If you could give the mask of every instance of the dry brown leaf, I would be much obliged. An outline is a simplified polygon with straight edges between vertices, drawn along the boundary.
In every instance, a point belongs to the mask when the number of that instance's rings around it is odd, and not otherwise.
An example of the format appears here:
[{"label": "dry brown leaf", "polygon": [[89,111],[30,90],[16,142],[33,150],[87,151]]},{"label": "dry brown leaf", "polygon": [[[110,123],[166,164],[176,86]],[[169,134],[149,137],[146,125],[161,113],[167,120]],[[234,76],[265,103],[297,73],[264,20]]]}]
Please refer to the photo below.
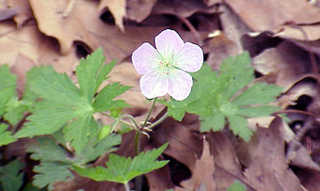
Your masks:
[{"label": "dry brown leaf", "polygon": [[289,42],[285,41],[275,48],[271,48],[266,50],[259,55],[253,58],[253,65],[256,70],[260,73],[264,75],[271,74],[276,74],[276,84],[285,87],[289,86],[297,80],[302,77],[302,75],[307,73],[311,71],[311,64],[309,60],[309,55],[298,47],[293,44]]},{"label": "dry brown leaf", "polygon": [[17,11],[15,8],[6,8],[4,9],[0,9],[0,21],[4,21],[5,20],[10,19],[14,16],[17,15],[18,12]]},{"label": "dry brown leaf", "polygon": [[143,21],[143,20],[149,16],[155,3],[158,1],[156,0],[131,0],[127,2],[127,14],[129,19],[139,22]]},{"label": "dry brown leaf", "polygon": [[292,40],[309,41],[314,41],[319,39],[320,37],[319,32],[318,32],[320,29],[320,25],[318,24],[314,24],[310,25],[304,25],[300,26],[296,25],[286,25],[282,26],[280,30],[277,31],[275,30],[276,33],[275,36],[279,36],[283,38],[287,38]]},{"label": "dry brown leaf", "polygon": [[33,13],[32,13],[30,5],[29,0],[9,0],[6,2],[8,6],[16,9],[17,11],[17,15],[14,16],[14,20],[17,24],[18,27],[20,27],[28,20],[32,18],[33,18]]},{"label": "dry brown leaf", "polygon": [[235,43],[227,37],[224,33],[220,31],[216,31],[214,36],[209,41],[206,45],[209,52],[208,58],[206,62],[210,65],[212,69],[218,71],[223,60],[228,57],[230,56],[234,56],[238,55],[238,49]]},{"label": "dry brown leaf", "polygon": [[257,146],[250,149],[250,155],[251,159],[248,167],[243,174],[248,178],[249,183],[256,189],[260,191],[284,191],[288,190],[297,191],[302,190],[299,179],[296,176],[288,167],[288,161],[285,156],[285,152],[284,144],[283,135],[280,124],[281,124],[281,118],[276,118],[272,123],[269,128],[259,128],[255,136],[258,138],[254,139],[249,143]]},{"label": "dry brown leaf", "polygon": [[[30,0],[31,6],[39,27],[40,31],[41,31],[48,36],[56,38],[59,42],[61,49],[61,53],[65,55],[71,52],[74,41],[79,41],[83,42],[93,50],[99,47],[97,40],[93,38],[90,34],[90,28],[89,26],[96,22],[99,22],[99,16],[97,13],[97,3],[92,1],[79,0],[74,2],[73,9],[69,10],[68,7],[68,1],[60,1],[50,0],[46,1]],[[92,20],[88,23],[83,18],[89,18]]]},{"label": "dry brown leaf", "polygon": [[255,31],[262,31],[280,29],[285,23],[292,22],[298,24],[309,24],[316,23],[320,21],[320,14],[319,9],[311,4],[307,1],[295,0],[285,0],[281,1],[273,0],[260,1],[240,0],[226,0],[227,4],[236,12],[249,27]]},{"label": "dry brown leaf", "polygon": [[315,171],[306,169],[300,169],[296,170],[296,172],[297,175],[300,179],[302,183],[305,188],[305,191],[318,191],[320,187],[320,173],[319,171]]},{"label": "dry brown leaf", "polygon": [[[211,155],[209,145],[204,136],[203,141],[203,152],[200,158],[196,160],[195,168],[191,169],[192,173],[192,175],[191,179],[182,182],[181,185],[184,189],[182,190],[191,190],[189,191],[196,190],[200,190],[201,187],[205,187],[207,191],[208,190],[216,190],[216,184],[214,180],[213,179],[213,174],[215,170],[214,157]],[[177,188],[176,191],[180,190],[180,188]]]},{"label": "dry brown leaf", "polygon": [[223,13],[220,16],[221,23],[224,34],[231,41],[235,43],[237,50],[237,54],[239,54],[243,52],[243,46],[241,40],[242,35],[246,33],[251,31],[244,23],[228,6],[224,5],[223,6],[219,6],[219,11]]},{"label": "dry brown leaf", "polygon": [[306,76],[298,80],[289,87],[288,88],[279,99],[279,102],[282,108],[289,108],[287,107],[296,105],[296,101],[302,96],[308,96],[315,100],[316,100],[319,95],[319,92],[317,88],[319,85],[316,80],[310,77]]},{"label": "dry brown leaf", "polygon": [[[159,127],[155,129],[153,134],[152,134],[151,138],[156,145],[161,145],[167,142],[170,142],[169,146],[163,153],[173,158],[181,163],[185,165],[190,169],[194,169],[196,163],[197,157],[201,156],[202,146],[202,141],[200,135],[193,133],[192,128],[198,128],[198,122],[199,121],[195,120],[189,123],[184,122],[180,123],[171,118],[166,119]],[[187,115],[186,119],[192,115]]]},{"label": "dry brown leaf", "polygon": [[125,31],[124,27],[123,20],[126,15],[126,0],[101,0],[99,5],[98,10],[100,11],[105,8],[109,8],[108,9],[111,13],[113,16],[115,20],[116,25],[117,25],[123,33]]},{"label": "dry brown leaf", "polygon": [[240,180],[246,184],[247,182],[246,178],[242,175],[242,169],[237,155],[235,149],[228,138],[221,132],[210,132],[207,136],[208,141],[210,145],[211,152],[214,157],[215,167],[215,171],[213,175],[214,180],[216,184],[217,190],[222,190],[227,188],[236,180]]},{"label": "dry brown leaf", "polygon": [[[59,54],[58,45],[55,41],[41,34],[37,28],[34,24],[27,25],[18,29],[13,22],[2,22],[0,25],[0,33],[3,34],[0,39],[0,47],[6,47],[0,51],[0,64],[7,64],[11,67],[18,63],[16,62],[17,56],[22,55],[26,56],[29,60],[35,63],[35,65],[54,65],[54,68],[59,72],[65,72],[70,76],[79,60],[77,56],[74,51],[68,55],[62,56]],[[19,66],[20,70],[26,71],[24,68]]]},{"label": "dry brown leaf", "polygon": [[208,6],[212,6],[219,3],[223,3],[222,2],[221,0],[201,0]]},{"label": "dry brown leaf", "polygon": [[163,0],[158,0],[156,4],[154,5],[154,9],[152,10],[152,14],[166,14],[179,15],[177,16],[186,18],[189,17],[195,13],[198,12],[209,13],[213,13],[217,10],[213,9],[215,8],[209,7],[200,1],[196,0],[173,1]]}]

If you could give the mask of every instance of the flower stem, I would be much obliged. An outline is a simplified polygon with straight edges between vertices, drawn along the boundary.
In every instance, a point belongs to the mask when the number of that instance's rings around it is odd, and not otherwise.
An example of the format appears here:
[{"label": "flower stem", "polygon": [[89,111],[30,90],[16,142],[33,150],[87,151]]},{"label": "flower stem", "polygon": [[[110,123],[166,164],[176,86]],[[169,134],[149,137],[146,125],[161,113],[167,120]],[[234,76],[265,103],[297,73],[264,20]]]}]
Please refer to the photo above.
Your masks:
[{"label": "flower stem", "polygon": [[126,191],[130,191],[130,188],[128,183],[126,183],[124,184],[125,190]]},{"label": "flower stem", "polygon": [[150,125],[145,128],[151,129],[156,126],[163,122],[168,116],[167,113],[167,111],[162,117]]},{"label": "flower stem", "polygon": [[135,145],[135,154],[137,155],[141,152],[140,147],[140,138],[141,132],[138,130],[136,130],[136,132],[134,140],[135,142],[134,141]]},{"label": "flower stem", "polygon": [[152,105],[144,122],[141,128],[141,129],[145,127],[147,123],[154,108],[155,104],[157,100],[157,99],[156,97],[153,101]]},{"label": "flower stem", "polygon": [[[133,128],[133,129],[137,129],[139,127],[138,125],[132,116],[128,115],[123,115],[122,118],[127,118],[131,120],[133,123],[130,123],[121,119],[121,118],[117,120],[121,123],[127,125]],[[101,112],[102,115],[106,116],[111,118],[111,116],[105,112]]]}]

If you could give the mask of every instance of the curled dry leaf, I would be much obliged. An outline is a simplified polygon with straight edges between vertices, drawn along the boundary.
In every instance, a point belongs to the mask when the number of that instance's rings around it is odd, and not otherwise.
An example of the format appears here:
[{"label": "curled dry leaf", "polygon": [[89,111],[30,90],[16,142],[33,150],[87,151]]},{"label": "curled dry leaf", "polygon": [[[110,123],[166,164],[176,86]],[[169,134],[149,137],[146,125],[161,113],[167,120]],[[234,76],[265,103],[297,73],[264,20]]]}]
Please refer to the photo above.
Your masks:
[{"label": "curled dry leaf", "polygon": [[[94,50],[99,47],[97,40],[92,37],[89,32],[90,27],[86,25],[94,25],[95,21],[99,22],[99,17],[96,12],[97,8],[97,3],[90,1],[82,1],[84,0],[73,2],[77,5],[73,5],[73,9],[68,10],[68,1],[42,1],[30,0],[31,6],[39,27],[40,31],[48,36],[56,38],[59,42],[62,54],[68,54],[72,50],[72,46],[74,41],[78,41],[85,42],[87,46]],[[90,18],[92,22],[86,22],[85,18]]]},{"label": "curled dry leaf", "polygon": [[302,75],[307,73],[311,71],[311,64],[309,60],[309,55],[301,49],[292,43],[285,41],[275,48],[271,48],[266,50],[254,58],[253,59],[253,65],[256,70],[260,73],[264,75],[271,74],[276,74],[276,78],[275,83],[281,86],[288,87],[297,80],[302,77]]},{"label": "curled dry leaf", "polygon": [[17,26],[20,27],[30,19],[34,17],[33,16],[31,9],[30,4],[28,0],[10,0],[6,1],[8,7],[10,7],[16,10],[17,12],[17,14],[13,17],[15,22],[16,22]]},{"label": "curled dry leaf", "polygon": [[101,0],[99,5],[98,10],[100,10],[100,11],[105,8],[109,8],[108,9],[111,13],[113,16],[115,20],[116,25],[117,25],[123,33],[125,31],[124,27],[123,20],[126,15],[126,0]]}]

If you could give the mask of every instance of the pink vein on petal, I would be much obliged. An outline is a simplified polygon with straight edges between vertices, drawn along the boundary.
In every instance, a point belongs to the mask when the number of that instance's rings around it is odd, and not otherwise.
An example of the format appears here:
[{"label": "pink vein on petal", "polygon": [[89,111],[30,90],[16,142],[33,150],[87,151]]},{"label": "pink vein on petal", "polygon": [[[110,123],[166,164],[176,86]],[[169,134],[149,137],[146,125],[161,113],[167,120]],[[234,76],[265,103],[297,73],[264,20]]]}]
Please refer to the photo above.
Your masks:
[{"label": "pink vein on petal", "polygon": [[176,32],[173,30],[167,29],[165,30],[155,37],[155,45],[160,54],[165,58],[168,58],[183,47],[184,42],[183,41],[177,32]]},{"label": "pink vein on petal", "polygon": [[201,67],[203,63],[203,52],[201,48],[199,46],[189,42],[188,42],[184,44],[183,48],[178,51],[175,56],[174,59],[178,65],[177,67],[185,71],[190,72],[194,72],[198,71]]},{"label": "pink vein on petal", "polygon": [[155,70],[155,68],[159,65],[157,65],[160,61],[160,56],[158,52],[151,44],[147,43],[143,43],[140,47],[133,52],[132,57],[132,61],[135,68],[139,74],[144,74],[148,72],[149,71]]},{"label": "pink vein on petal", "polygon": [[169,86],[168,77],[167,75],[160,72],[153,72],[143,75],[140,79],[140,86],[142,94],[146,96],[149,99],[164,95],[168,93]]},{"label": "pink vein on petal", "polygon": [[174,75],[170,75],[169,82],[170,86],[168,91],[169,95],[173,97],[174,99],[179,101],[183,100],[187,98],[191,91],[191,88],[193,83],[191,75],[183,71],[179,70],[175,70],[175,74]]}]

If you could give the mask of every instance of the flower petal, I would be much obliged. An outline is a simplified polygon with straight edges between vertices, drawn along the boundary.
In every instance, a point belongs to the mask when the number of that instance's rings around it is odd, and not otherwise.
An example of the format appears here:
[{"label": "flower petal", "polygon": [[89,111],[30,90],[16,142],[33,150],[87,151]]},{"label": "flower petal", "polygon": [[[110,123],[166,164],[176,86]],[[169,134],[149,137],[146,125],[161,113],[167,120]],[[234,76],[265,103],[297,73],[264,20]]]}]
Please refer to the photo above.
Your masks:
[{"label": "flower petal", "polygon": [[133,52],[132,57],[132,61],[135,68],[139,74],[144,74],[149,71],[155,70],[157,67],[161,57],[160,56],[156,49],[150,44],[148,43],[143,43],[140,47]]},{"label": "flower petal", "polygon": [[201,48],[198,45],[188,42],[186,43],[185,43],[182,49],[175,54],[173,59],[176,63],[178,68],[188,72],[194,72],[198,71],[201,67],[203,63],[203,52]]},{"label": "flower petal", "polygon": [[140,80],[140,86],[142,94],[149,99],[157,97],[162,96],[168,93],[169,85],[168,79],[168,75],[160,72],[151,72],[153,73],[148,73],[142,76]]},{"label": "flower petal", "polygon": [[188,97],[191,91],[191,86],[192,88],[193,83],[191,75],[181,70],[175,70],[174,73],[171,73],[169,79],[169,90],[168,92],[170,96],[176,100],[180,101],[183,100]]},{"label": "flower petal", "polygon": [[163,30],[160,34],[155,37],[155,45],[158,51],[164,59],[165,58],[171,58],[174,53],[182,48],[184,43],[178,33],[173,30],[169,29]]}]

